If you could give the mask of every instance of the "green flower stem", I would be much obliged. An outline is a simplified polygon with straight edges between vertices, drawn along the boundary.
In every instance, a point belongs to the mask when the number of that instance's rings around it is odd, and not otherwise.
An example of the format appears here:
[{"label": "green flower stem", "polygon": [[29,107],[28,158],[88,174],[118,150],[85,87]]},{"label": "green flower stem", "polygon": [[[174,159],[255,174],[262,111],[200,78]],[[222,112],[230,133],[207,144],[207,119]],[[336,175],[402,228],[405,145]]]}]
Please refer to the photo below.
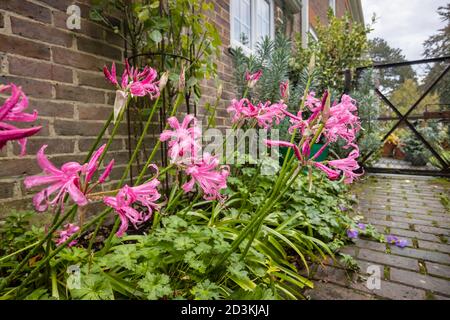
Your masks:
[{"label": "green flower stem", "polygon": [[40,242],[38,241],[37,241],[33,243],[12,253],[8,255],[4,256],[0,258],[0,262],[4,261],[2,260],[7,260],[7,259],[12,257],[18,254],[31,248],[35,246]]},{"label": "green flower stem", "polygon": [[108,140],[105,148],[100,158],[98,163],[101,164],[104,159],[111,144],[116,134],[123,119],[125,112],[126,109],[128,108],[132,98],[129,96],[125,105],[120,112],[118,118],[115,123],[113,129],[113,130]]},{"label": "green flower stem", "polygon": [[51,275],[52,293],[52,297],[58,299],[59,301],[59,296],[57,280],[57,276],[56,271],[54,267],[52,267],[51,270]]},{"label": "green flower stem", "polygon": [[237,249],[242,242],[249,234],[260,221],[265,219],[266,215],[270,210],[289,188],[294,181],[295,181],[299,174],[300,170],[287,184],[283,191],[279,193],[277,197],[272,201],[274,194],[266,201],[266,205],[264,206],[264,210],[258,210],[254,217],[233,242],[229,251],[221,257],[221,259],[215,264],[214,268],[216,268],[224,263],[229,256]]},{"label": "green flower stem", "polygon": [[[91,221],[82,227],[81,227],[79,231],[67,239],[64,243],[53,250],[49,255],[39,262],[33,270],[24,280],[21,285],[15,288],[16,296],[24,286],[36,276],[39,271],[43,267],[55,256],[62,250],[72,241],[81,235],[85,231],[109,213],[112,210],[109,208],[104,210],[101,214],[96,217]],[[25,263],[28,261],[24,259]]]},{"label": "green flower stem", "polygon": [[11,281],[18,272],[26,265],[29,260],[45,242],[49,240],[53,235],[53,234],[66,219],[76,210],[78,206],[74,205],[59,221],[52,226],[45,237],[37,243],[33,249],[23,258],[19,265],[5,278],[3,282],[0,283],[0,290],[4,289]]},{"label": "green flower stem", "polygon": [[91,147],[84,161],[84,163],[88,162],[90,158],[100,143],[101,139],[102,139],[114,116],[114,112],[112,111],[110,114],[110,115],[99,134],[98,134],[96,139],[94,143]]},{"label": "green flower stem", "polygon": [[151,110],[150,114],[144,127],[141,135],[138,141],[134,151],[122,176],[120,180],[120,184],[122,184],[127,175],[141,148],[144,139],[147,134],[148,129],[151,123],[151,121],[155,112],[158,108],[159,101],[160,99],[160,95],[155,102]]},{"label": "green flower stem", "polygon": [[[139,185],[143,178],[149,165],[150,165],[162,141],[158,140],[150,155],[140,173],[134,185]],[[101,254],[105,254],[109,249],[111,245],[111,242],[119,226],[120,220],[117,216],[116,218],[112,230],[105,243],[105,247],[101,250]],[[176,100],[169,116],[170,117],[174,116],[177,112],[178,108],[182,103],[184,99],[184,92],[180,91],[177,96]],[[118,184],[118,188],[122,187],[123,182],[123,178]],[[169,125],[168,126],[168,122],[165,126],[164,130],[168,129]]]}]

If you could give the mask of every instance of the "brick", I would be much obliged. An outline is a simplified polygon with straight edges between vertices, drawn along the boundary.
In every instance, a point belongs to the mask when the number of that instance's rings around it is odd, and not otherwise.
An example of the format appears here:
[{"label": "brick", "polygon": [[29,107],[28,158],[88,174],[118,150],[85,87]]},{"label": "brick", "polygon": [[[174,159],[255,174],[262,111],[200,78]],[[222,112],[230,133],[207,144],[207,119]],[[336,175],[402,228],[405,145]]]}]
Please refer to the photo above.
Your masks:
[{"label": "brick", "polygon": [[20,158],[13,161],[4,159],[0,159],[0,168],[3,168],[0,171],[0,177],[6,177],[11,178],[17,176],[35,174],[39,172],[39,168],[35,159]]},{"label": "brick", "polygon": [[390,221],[385,221],[378,219],[370,218],[366,220],[371,224],[375,224],[390,227],[405,229],[409,229],[409,225],[406,223]]},{"label": "brick", "polygon": [[391,280],[416,287],[421,288],[446,295],[450,295],[450,283],[449,281],[413,272],[391,268],[390,271],[390,276]]},{"label": "brick", "polygon": [[357,247],[369,249],[377,251],[385,252],[386,248],[386,245],[383,243],[372,241],[365,240],[361,239],[355,239],[354,241]]},{"label": "brick", "polygon": [[93,103],[103,103],[105,98],[104,97],[104,92],[96,90],[78,87],[79,86],[73,86],[58,84],[55,85],[56,93],[56,99],[64,100],[79,101]]},{"label": "brick", "polygon": [[12,198],[14,194],[14,187],[15,183],[11,182],[1,182],[0,180],[0,199]]},{"label": "brick", "polygon": [[[358,281],[358,279],[351,279],[347,271],[346,270],[330,267],[325,268],[319,267],[318,273],[314,276],[319,279],[332,282],[337,284],[384,298],[399,300],[423,300],[425,297],[425,291],[400,284],[394,283],[389,281],[381,280],[380,285],[380,289],[368,289],[365,281]],[[367,270],[367,266],[371,264],[362,262],[366,267],[361,270]],[[380,265],[380,272],[383,273],[383,269]]]},{"label": "brick", "polygon": [[0,8],[5,10],[14,12],[32,19],[46,23],[51,23],[51,12],[48,8],[23,0],[2,0],[0,3]]},{"label": "brick", "polygon": [[75,1],[71,0],[39,0],[42,2],[52,7],[62,11],[65,12],[70,5],[74,4]]},{"label": "brick", "polygon": [[428,274],[442,277],[449,278],[450,280],[450,266],[443,265],[430,262],[425,262],[427,271]]},{"label": "brick", "polygon": [[413,219],[406,217],[391,216],[392,220],[398,222],[411,223],[409,224],[419,225],[432,226],[433,224],[431,220],[423,220]]},{"label": "brick", "polygon": [[[32,155],[37,153],[40,148],[44,145],[49,145],[45,150],[46,154],[52,154],[73,153],[74,151],[75,140],[70,139],[48,138],[42,138],[34,137],[29,139],[27,145],[27,154]],[[19,146],[15,145],[14,148],[14,154],[19,156],[20,150]]]},{"label": "brick", "polygon": [[52,48],[53,57],[53,61],[59,64],[87,70],[96,71],[97,69],[99,72],[106,63],[104,60],[92,56],[75,51],[57,47]]},{"label": "brick", "polygon": [[89,105],[78,105],[78,109],[79,117],[80,120],[104,120],[108,119],[109,116],[113,110],[113,108],[111,107],[101,107]]},{"label": "brick", "polygon": [[6,52],[12,54],[16,54],[34,58],[46,60],[50,60],[50,50],[49,46],[44,44],[24,39],[17,37],[0,34],[0,52]]},{"label": "brick", "polygon": [[418,247],[422,249],[425,249],[438,251],[450,254],[450,245],[435,242],[431,242],[422,240],[418,240]]},{"label": "brick", "polygon": [[316,282],[314,289],[305,291],[305,294],[310,296],[312,300],[373,300],[374,298],[369,295],[365,294],[336,285],[335,284],[327,283]]},{"label": "brick", "polygon": [[78,76],[78,79],[79,85],[105,89],[110,90],[114,89],[114,88],[110,83],[106,81],[103,73],[95,73],[79,71],[77,72]]},{"label": "brick", "polygon": [[420,232],[429,233],[439,235],[443,235],[450,236],[450,230],[441,228],[424,226],[416,226],[415,229]]},{"label": "brick", "polygon": [[60,45],[67,47],[72,47],[73,36],[69,33],[56,29],[52,27],[22,19],[14,17],[11,17],[11,25],[13,33],[33,40],[40,40],[48,43]]},{"label": "brick", "polygon": [[74,108],[73,104],[69,103],[52,101],[46,100],[38,100],[30,99],[30,103],[29,106],[30,110],[35,109],[37,110],[40,116],[56,117],[65,118],[73,118],[74,114]]},{"label": "brick", "polygon": [[440,240],[434,235],[426,233],[416,232],[407,230],[391,228],[391,234],[398,236],[405,236],[407,237],[430,241],[435,242]]},{"label": "brick", "polygon": [[97,136],[103,127],[103,123],[96,122],[78,121],[61,120],[57,119],[54,125],[56,134],[64,136],[72,136],[76,135],[85,136]]},{"label": "brick", "polygon": [[422,259],[423,260],[443,263],[450,264],[450,256],[447,254],[436,252],[430,251],[411,248],[400,248],[393,246],[391,246],[391,250],[392,254],[400,255],[409,257],[414,258]]},{"label": "brick", "polygon": [[17,122],[14,123],[15,126],[19,128],[28,128],[38,126],[42,126],[41,130],[36,134],[29,138],[29,139],[33,139],[34,137],[41,136],[47,136],[50,134],[49,130],[50,124],[49,120],[38,116],[37,120],[31,123]]},{"label": "brick", "polygon": [[[78,143],[79,150],[82,152],[86,152],[89,151],[96,139],[80,139]],[[113,139],[112,143],[110,144],[109,151],[113,151],[122,150],[123,148],[123,139]],[[100,142],[99,146],[105,143],[107,143],[107,139],[102,139],[101,144]]]},{"label": "brick", "polygon": [[406,269],[417,271],[419,270],[418,264],[417,260],[409,258],[388,254],[383,253],[365,249],[360,249],[357,257],[364,260],[390,266],[394,266]]},{"label": "brick", "polygon": [[[81,19],[81,30],[74,29],[76,30],[68,30],[73,34],[83,34],[90,37],[97,39],[104,39],[104,28],[97,24],[85,19]],[[67,26],[66,24],[68,16],[65,12],[53,11],[54,23],[56,27],[62,29],[67,30]]]},{"label": "brick", "polygon": [[73,83],[73,75],[71,69],[39,61],[24,59],[11,56],[8,57],[9,65],[9,72],[14,75],[16,75],[35,78],[52,80],[57,81],[69,83]]},{"label": "brick", "polygon": [[8,83],[12,82],[19,86],[21,86],[23,90],[28,97],[41,98],[52,98],[52,89],[53,85],[51,83],[43,81],[26,78],[13,76],[1,76],[0,79],[1,83]]},{"label": "brick", "polygon": [[97,55],[99,55],[110,58],[116,60],[122,60],[122,51],[116,48],[100,42],[86,38],[82,37],[77,37],[77,46],[78,50],[86,52]]}]

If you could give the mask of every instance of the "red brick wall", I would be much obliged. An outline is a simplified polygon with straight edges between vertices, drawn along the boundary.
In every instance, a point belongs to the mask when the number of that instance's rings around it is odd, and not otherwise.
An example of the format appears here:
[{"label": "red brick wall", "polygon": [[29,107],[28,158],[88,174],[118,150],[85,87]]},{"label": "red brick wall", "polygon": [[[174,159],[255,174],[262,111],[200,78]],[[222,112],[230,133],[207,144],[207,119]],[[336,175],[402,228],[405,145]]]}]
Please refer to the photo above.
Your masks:
[{"label": "red brick wall", "polygon": [[[29,139],[26,157],[18,157],[19,149],[16,143],[9,143],[0,153],[0,217],[7,212],[6,207],[29,207],[32,194],[25,191],[22,182],[24,176],[41,172],[36,163],[35,154],[42,144],[48,144],[47,153],[51,155],[51,160],[58,164],[68,161],[82,161],[112,109],[113,93],[110,86],[105,82],[101,69],[105,63],[109,65],[114,61],[121,62],[123,55],[123,43],[121,38],[109,30],[88,20],[89,8],[89,0],[0,0],[0,84],[13,82],[21,86],[30,100],[30,110],[35,109],[40,113],[37,123],[44,127],[39,134]],[[127,162],[127,131],[124,125],[111,147],[115,152],[114,156],[119,165],[114,173],[116,179],[121,169],[120,165]],[[72,31],[66,28],[66,8],[73,3],[80,5],[82,14],[81,29]]]},{"label": "red brick wall", "polygon": [[[309,11],[309,19],[310,23],[314,28],[317,24],[317,18],[319,18],[321,23],[324,24],[328,23],[327,13],[329,6],[329,0],[310,0],[309,3],[310,10]],[[336,11],[335,13],[337,17],[343,16],[346,12],[350,12],[350,9],[348,0],[336,0]]]}]

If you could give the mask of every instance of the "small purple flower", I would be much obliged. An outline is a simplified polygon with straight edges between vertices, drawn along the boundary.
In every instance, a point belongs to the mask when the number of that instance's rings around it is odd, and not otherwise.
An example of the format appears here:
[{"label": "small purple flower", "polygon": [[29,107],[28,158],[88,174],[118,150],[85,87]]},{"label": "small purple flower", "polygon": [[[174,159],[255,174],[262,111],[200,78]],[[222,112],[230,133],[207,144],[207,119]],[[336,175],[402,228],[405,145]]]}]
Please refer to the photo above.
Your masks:
[{"label": "small purple flower", "polygon": [[386,242],[391,244],[395,244],[398,240],[398,238],[397,237],[392,235],[388,235],[387,237],[386,235]]},{"label": "small purple flower", "polygon": [[403,248],[407,246],[408,245],[408,241],[405,239],[398,239],[400,240],[396,241],[395,245],[398,247]]},{"label": "small purple flower", "polygon": [[366,228],[366,224],[362,223],[358,223],[357,225],[359,229],[364,231]]},{"label": "small purple flower", "polygon": [[358,237],[358,230],[354,229],[348,229],[347,232],[347,236],[352,239],[354,239]]},{"label": "small purple flower", "polygon": [[340,211],[344,211],[342,212],[347,211],[347,207],[343,206],[345,205],[339,204],[338,207],[340,210]]}]

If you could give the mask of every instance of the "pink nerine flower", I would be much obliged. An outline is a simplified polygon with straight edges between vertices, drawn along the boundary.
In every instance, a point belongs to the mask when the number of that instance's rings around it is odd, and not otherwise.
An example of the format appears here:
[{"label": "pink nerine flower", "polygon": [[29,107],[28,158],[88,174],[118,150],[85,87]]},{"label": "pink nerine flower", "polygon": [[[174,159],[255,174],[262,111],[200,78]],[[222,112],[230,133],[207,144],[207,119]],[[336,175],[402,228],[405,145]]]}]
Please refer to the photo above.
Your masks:
[{"label": "pink nerine flower", "polygon": [[34,122],[37,118],[37,112],[35,109],[32,115],[24,112],[24,111],[28,106],[28,100],[21,88],[14,85],[13,83],[9,85],[0,85],[0,93],[5,91],[11,88],[11,95],[0,108],[0,150],[6,145],[7,141],[13,140],[17,140],[21,147],[21,155],[24,155],[26,151],[26,144],[27,140],[26,138],[35,134],[41,129],[41,126],[24,129],[20,129],[10,124],[3,122],[5,121],[28,122]]},{"label": "pink nerine flower", "polygon": [[[157,189],[157,188],[160,183],[156,178],[148,182],[139,186],[133,187],[126,185],[120,189],[115,197],[104,197],[104,203],[108,206],[112,207],[116,212],[118,214],[122,224],[116,234],[119,238],[125,233],[128,228],[130,223],[135,227],[151,218],[154,210],[159,210],[160,205],[155,203],[161,196]],[[147,208],[147,212],[139,211],[131,207],[135,202]]]},{"label": "pink nerine flower", "polygon": [[158,82],[156,82],[157,74],[156,70],[147,66],[141,71],[129,66],[128,62],[125,58],[125,69],[122,75],[120,86],[117,80],[116,68],[114,61],[110,72],[106,66],[104,66],[103,71],[107,80],[111,83],[116,86],[123,91],[131,93],[132,96],[142,96],[149,95],[151,99],[158,97],[160,95],[159,86]]},{"label": "pink nerine flower", "polygon": [[[44,154],[47,145],[43,145],[37,154],[37,160],[40,167],[42,168],[44,175],[38,175],[26,177],[24,183],[27,189],[43,185],[50,185],[36,194],[33,198],[33,203],[37,211],[45,211],[49,205],[54,206],[62,203],[65,195],[68,193],[74,202],[80,206],[84,206],[88,204],[86,193],[90,192],[89,185],[94,173],[98,168],[98,160],[104,150],[105,145],[99,148],[93,155],[91,159],[87,164],[83,165],[76,162],[70,162],[66,163],[59,169],[52,164]],[[103,182],[111,171],[114,162],[112,160],[96,184]],[[57,191],[57,195],[48,203],[48,198]]]},{"label": "pink nerine flower", "polygon": [[359,156],[359,150],[356,145],[352,145],[355,149],[351,151],[347,158],[340,159],[329,161],[328,164],[333,167],[343,172],[345,178],[344,181],[346,183],[352,183],[355,178],[360,176],[363,174],[357,174],[353,172],[360,168],[356,160]]},{"label": "pink nerine flower", "polygon": [[271,104],[267,101],[265,104],[259,103],[257,107],[258,111],[258,115],[254,116],[257,120],[259,126],[267,129],[271,127],[273,123],[280,124],[281,120],[283,120],[285,116],[284,111],[287,109],[287,105],[282,102]]},{"label": "pink nerine flower", "polygon": [[[59,231],[58,232],[58,240],[56,241],[56,245],[58,246],[66,242],[73,234],[77,233],[80,229],[78,226],[69,223],[65,225],[63,230]],[[76,244],[78,240],[73,240],[67,245],[70,247]]]},{"label": "pink nerine flower", "polygon": [[280,87],[279,85],[281,99],[286,100],[284,101],[288,100],[289,96],[289,80],[287,80],[285,81],[280,83]]},{"label": "pink nerine flower", "polygon": [[272,126],[273,122],[279,124],[281,120],[285,117],[285,111],[288,107],[282,101],[272,104],[268,101],[265,103],[259,103],[255,107],[249,100],[244,98],[240,100],[233,99],[230,106],[227,108],[227,112],[232,114],[232,122],[235,123],[242,120],[247,119],[256,119],[259,126],[267,129]]},{"label": "pink nerine flower", "polygon": [[240,100],[232,99],[231,104],[227,109],[227,113],[232,113],[232,122],[235,123],[241,120],[256,117],[258,114],[258,110],[257,106],[255,106],[247,99],[244,98]]},{"label": "pink nerine flower", "polygon": [[249,73],[249,71],[246,71],[245,75],[245,79],[249,88],[253,88],[262,75],[262,70],[258,70],[258,71],[252,74]]},{"label": "pink nerine flower", "polygon": [[[168,152],[172,162],[175,163],[193,162],[190,160],[196,158],[200,148],[201,147],[197,139],[202,135],[200,129],[197,125],[197,119],[192,115],[186,115],[181,124],[176,117],[171,117],[167,120],[169,125],[173,130],[164,130],[160,135],[160,141],[166,141],[171,139],[168,144],[169,148]],[[189,125],[192,121],[192,126]]]},{"label": "pink nerine flower", "polygon": [[185,173],[191,176],[191,180],[185,183],[182,187],[185,192],[191,192],[196,182],[204,192],[204,199],[209,200],[223,199],[223,196],[220,194],[220,190],[227,187],[226,181],[229,174],[229,167],[225,166],[219,167],[219,160],[218,158],[207,153],[205,153],[202,160],[199,162],[191,165],[186,168]]},{"label": "pink nerine flower", "polygon": [[354,113],[357,111],[356,103],[349,95],[343,95],[340,103],[336,104],[329,109],[329,114],[325,115],[326,120],[324,134],[327,139],[331,142],[336,142],[338,138],[344,139],[348,145],[355,141],[356,135],[360,128],[360,124],[358,116]]}]

